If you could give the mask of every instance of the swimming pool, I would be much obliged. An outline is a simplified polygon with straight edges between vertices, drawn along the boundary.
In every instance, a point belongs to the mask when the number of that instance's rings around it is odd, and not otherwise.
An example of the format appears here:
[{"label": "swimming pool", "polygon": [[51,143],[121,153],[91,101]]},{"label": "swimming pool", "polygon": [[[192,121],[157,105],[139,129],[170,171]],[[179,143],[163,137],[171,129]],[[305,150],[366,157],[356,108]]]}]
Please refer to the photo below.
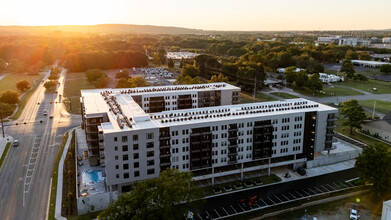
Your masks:
[{"label": "swimming pool", "polygon": [[100,170],[90,169],[92,170],[83,171],[82,174],[82,180],[83,184],[88,184],[86,185],[97,183],[95,182],[103,181],[104,179],[102,176],[102,172]]}]

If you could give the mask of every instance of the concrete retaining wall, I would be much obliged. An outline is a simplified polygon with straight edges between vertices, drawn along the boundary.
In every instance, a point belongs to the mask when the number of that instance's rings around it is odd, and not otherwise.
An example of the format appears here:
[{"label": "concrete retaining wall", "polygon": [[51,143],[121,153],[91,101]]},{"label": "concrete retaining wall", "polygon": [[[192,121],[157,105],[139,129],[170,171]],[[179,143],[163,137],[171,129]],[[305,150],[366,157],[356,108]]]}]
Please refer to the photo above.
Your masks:
[{"label": "concrete retaining wall", "polygon": [[313,161],[307,161],[307,168],[312,168],[327,165],[345,161],[357,158],[359,156],[360,152],[359,150],[352,150],[354,151],[343,152],[326,155],[315,157]]}]

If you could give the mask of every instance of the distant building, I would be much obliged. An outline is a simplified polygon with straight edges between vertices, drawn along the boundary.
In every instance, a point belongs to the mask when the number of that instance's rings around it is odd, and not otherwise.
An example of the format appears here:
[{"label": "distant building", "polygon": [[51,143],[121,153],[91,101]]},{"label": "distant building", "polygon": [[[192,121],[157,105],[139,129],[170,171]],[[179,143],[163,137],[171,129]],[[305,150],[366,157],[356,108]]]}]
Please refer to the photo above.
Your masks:
[{"label": "distant building", "polygon": [[319,80],[323,82],[324,83],[328,83],[339,82],[344,81],[344,77],[342,76],[337,76],[332,74],[320,73],[319,74]]},{"label": "distant building", "polygon": [[383,117],[383,119],[368,122],[368,123],[362,125],[361,131],[365,133],[379,138],[385,141],[390,142],[391,142],[391,111]]},{"label": "distant building", "polygon": [[379,68],[383,65],[387,64],[391,64],[390,63],[374,61],[362,60],[352,60],[350,61],[354,64],[352,65],[361,66],[373,68]]},{"label": "distant building", "polygon": [[336,45],[339,41],[340,38],[341,40],[341,36],[328,36],[326,37],[318,37],[318,43],[336,43]]},{"label": "distant building", "polygon": [[339,41],[338,45],[340,46],[344,45],[346,46],[350,46],[354,47],[361,46],[367,47],[371,45],[371,40],[358,38],[340,38]]},{"label": "distant building", "polygon": [[391,44],[391,37],[385,37],[382,39],[382,43],[385,44]]}]

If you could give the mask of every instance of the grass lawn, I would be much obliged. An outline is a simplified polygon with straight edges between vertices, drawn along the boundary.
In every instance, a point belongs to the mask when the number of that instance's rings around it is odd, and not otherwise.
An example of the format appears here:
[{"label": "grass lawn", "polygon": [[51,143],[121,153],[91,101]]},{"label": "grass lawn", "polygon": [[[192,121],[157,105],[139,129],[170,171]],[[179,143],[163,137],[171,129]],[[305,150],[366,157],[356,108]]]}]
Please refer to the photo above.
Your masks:
[{"label": "grass lawn", "polygon": [[344,125],[343,126],[341,118],[335,122],[336,126],[335,131],[344,135],[350,137],[368,145],[373,145],[377,143],[383,143],[373,138],[371,138],[356,132],[354,127],[353,132],[353,133],[351,136],[349,126]]},{"label": "grass lawn", "polygon": [[[376,94],[384,94],[391,93],[391,82],[387,82],[375,80],[371,80],[371,79],[367,82],[357,81],[353,80],[349,80],[344,82],[340,82],[335,85],[341,85],[350,87],[358,89]],[[375,88],[378,90],[375,92],[373,92],[372,89]],[[341,96],[343,95],[341,95],[337,93],[337,95]]]},{"label": "grass lawn", "polygon": [[96,219],[99,214],[102,211],[96,211],[98,212],[94,212],[82,215],[70,216],[66,218],[69,220],[87,220]]},{"label": "grass lawn", "polygon": [[8,142],[6,146],[0,159],[0,169],[4,161],[8,151],[11,145],[11,142]]},{"label": "grass lawn", "polygon": [[362,106],[371,109],[373,109],[375,101],[376,101],[376,105],[375,109],[376,111],[381,113],[386,114],[391,111],[391,102],[384,101],[380,100],[361,100],[357,102]]},{"label": "grass lawn", "polygon": [[0,92],[3,91],[4,91],[9,89],[17,91],[19,90],[16,88],[16,83],[22,80],[27,80],[30,84],[33,89],[35,85],[39,85],[44,75],[44,74],[41,73],[37,75],[31,75],[24,73],[9,73],[9,74],[4,77],[4,78],[0,80]]},{"label": "grass lawn", "polygon": [[285,99],[289,99],[300,98],[294,95],[292,95],[288,93],[278,92],[273,92],[275,93],[270,93],[272,94],[280,97]]},{"label": "grass lawn", "polygon": [[68,133],[66,133],[63,138],[62,142],[61,147],[58,153],[53,167],[52,176],[52,182],[50,194],[50,200],[48,220],[54,220],[56,199],[57,184],[58,172],[58,168],[61,157],[66,143],[68,138]]},{"label": "grass lawn", "polygon": [[[239,92],[240,98],[240,103],[244,104],[245,103],[253,103],[254,101],[253,94],[251,94],[243,92]],[[260,93],[259,92],[256,96],[256,102],[262,102],[275,101],[278,99],[275,99],[264,94]]]},{"label": "grass lawn", "polygon": [[80,98],[80,90],[87,89],[94,89],[95,87],[88,82],[86,77],[85,76],[84,72],[77,72],[73,73],[67,73],[66,76],[64,91],[64,99],[65,97],[64,103],[66,108],[68,112],[75,114],[80,114],[81,110],[79,98]]},{"label": "grass lawn", "polygon": [[[316,96],[319,97],[329,97],[337,95],[338,96],[347,96],[358,95],[362,95],[364,94],[350,89],[337,87],[332,87],[334,88],[328,87],[323,87],[323,89],[321,92],[317,92]],[[296,92],[307,96],[313,97],[313,91],[305,88],[299,88],[294,86],[290,87]]]},{"label": "grass lawn", "polygon": [[14,73],[10,73],[1,80],[0,81],[0,92],[9,89],[17,91],[19,90],[16,87],[16,83],[22,80],[26,80],[30,83],[31,87],[31,89],[24,93],[24,95],[20,98],[17,112],[9,119],[13,119],[15,120],[19,118],[23,110],[29,99],[35,91],[44,76],[44,74],[33,75],[29,75],[24,73],[20,74]]}]

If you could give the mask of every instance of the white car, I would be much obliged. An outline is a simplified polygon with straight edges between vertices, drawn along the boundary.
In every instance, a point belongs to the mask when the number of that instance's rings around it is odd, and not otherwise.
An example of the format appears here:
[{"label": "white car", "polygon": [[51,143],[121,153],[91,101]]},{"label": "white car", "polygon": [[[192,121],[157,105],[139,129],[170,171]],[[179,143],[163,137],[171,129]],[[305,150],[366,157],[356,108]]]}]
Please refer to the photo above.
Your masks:
[{"label": "white car", "polygon": [[43,113],[44,116],[48,115],[48,114],[47,110],[44,110]]},{"label": "white car", "polygon": [[353,220],[357,220],[360,216],[358,214],[357,205],[355,204],[353,204],[352,208],[350,210],[350,219]]},{"label": "white car", "polygon": [[19,141],[18,140],[14,140],[12,145],[14,146],[12,147],[16,147],[19,146]]}]

